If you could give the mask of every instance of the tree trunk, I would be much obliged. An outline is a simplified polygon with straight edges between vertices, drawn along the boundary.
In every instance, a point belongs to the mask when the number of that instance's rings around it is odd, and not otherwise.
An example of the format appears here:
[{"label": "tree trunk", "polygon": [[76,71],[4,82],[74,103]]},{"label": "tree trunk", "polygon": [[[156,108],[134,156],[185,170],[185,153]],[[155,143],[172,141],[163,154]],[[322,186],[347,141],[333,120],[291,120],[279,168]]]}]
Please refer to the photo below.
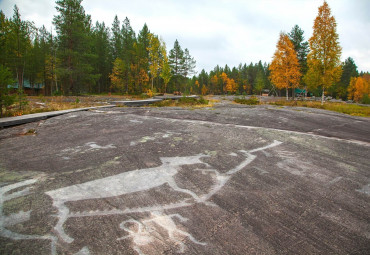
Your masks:
[{"label": "tree trunk", "polygon": [[305,93],[304,97],[306,100],[307,96],[307,86],[305,86],[304,89],[305,89]]},{"label": "tree trunk", "polygon": [[288,102],[288,87],[286,87],[286,99]]},{"label": "tree trunk", "polygon": [[324,103],[324,86],[322,92],[321,105],[325,104]]}]

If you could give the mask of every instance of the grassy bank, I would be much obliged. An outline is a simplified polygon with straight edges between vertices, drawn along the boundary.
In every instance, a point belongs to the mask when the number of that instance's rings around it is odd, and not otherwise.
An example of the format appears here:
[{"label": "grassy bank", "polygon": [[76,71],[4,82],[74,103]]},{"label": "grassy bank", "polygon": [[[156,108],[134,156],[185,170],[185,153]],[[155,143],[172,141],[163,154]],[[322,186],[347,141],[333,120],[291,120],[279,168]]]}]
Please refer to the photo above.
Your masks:
[{"label": "grassy bank", "polygon": [[283,106],[300,107],[305,107],[321,109],[347,114],[351,115],[356,116],[370,117],[370,106],[365,106],[353,104],[342,103],[326,102],[322,105],[321,106],[321,102],[313,101],[288,101],[283,100],[279,101],[271,102],[268,104],[273,105]]}]

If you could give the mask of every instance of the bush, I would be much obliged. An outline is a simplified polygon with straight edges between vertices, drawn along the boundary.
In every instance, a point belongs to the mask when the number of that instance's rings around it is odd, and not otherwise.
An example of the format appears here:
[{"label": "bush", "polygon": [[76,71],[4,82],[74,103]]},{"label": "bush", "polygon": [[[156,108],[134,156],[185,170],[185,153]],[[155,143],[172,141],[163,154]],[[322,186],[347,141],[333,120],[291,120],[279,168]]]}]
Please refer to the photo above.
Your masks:
[{"label": "bush", "polygon": [[59,91],[55,91],[51,94],[54,96],[62,96],[63,95],[62,91],[61,91],[57,90]]},{"label": "bush", "polygon": [[152,105],[156,107],[166,107],[173,106],[174,104],[174,102],[170,99],[166,100],[165,100],[153,103]]},{"label": "bush", "polygon": [[159,107],[178,106],[189,106],[204,105],[208,105],[209,101],[201,97],[199,99],[187,97],[183,97],[175,101],[170,99],[168,100],[164,100],[159,102],[155,102],[152,106]]},{"label": "bush", "polygon": [[201,96],[198,101],[200,105],[201,104],[208,105],[209,104],[209,100],[204,99],[203,96]]},{"label": "bush", "polygon": [[250,105],[256,105],[260,104],[259,99],[257,97],[253,96],[248,99],[244,98],[238,98],[234,99],[234,102],[241,104]]},{"label": "bush", "polygon": [[187,106],[200,105],[206,105],[210,102],[202,97],[198,98],[200,99],[188,97],[183,97],[179,99],[177,103],[178,106],[183,106],[183,105]]},{"label": "bush", "polygon": [[369,95],[365,94],[362,99],[361,102],[363,104],[370,104],[370,99]]}]

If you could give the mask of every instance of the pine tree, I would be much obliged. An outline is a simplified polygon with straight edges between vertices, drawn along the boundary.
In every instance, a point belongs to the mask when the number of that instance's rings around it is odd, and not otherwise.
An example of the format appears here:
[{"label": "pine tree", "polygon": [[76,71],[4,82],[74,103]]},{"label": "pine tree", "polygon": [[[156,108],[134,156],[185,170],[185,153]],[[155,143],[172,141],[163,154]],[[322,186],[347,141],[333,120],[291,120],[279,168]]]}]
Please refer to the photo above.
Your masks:
[{"label": "pine tree", "polygon": [[31,41],[31,34],[35,29],[31,22],[22,20],[18,8],[15,4],[13,17],[10,21],[9,26],[9,33],[7,37],[6,48],[8,51],[8,56],[7,54],[9,68],[10,66],[16,75],[18,84],[19,91],[23,90],[24,77],[26,69],[26,65],[28,64],[30,51],[32,46]]},{"label": "pine tree", "polygon": [[122,38],[122,59],[124,63],[125,67],[125,79],[126,93],[130,91],[134,91],[134,88],[130,87],[129,89],[129,86],[133,84],[134,75],[131,71],[131,65],[134,64],[134,58],[135,52],[134,45],[136,42],[136,38],[135,33],[130,24],[130,20],[126,17],[124,21],[123,22],[121,30]]},{"label": "pine tree", "polygon": [[148,52],[149,44],[149,36],[150,32],[147,25],[145,23],[143,27],[139,32],[137,40],[138,48],[138,53],[137,55],[140,60],[141,64],[141,68],[145,71],[148,72],[149,68],[149,50]]},{"label": "pine tree", "polygon": [[94,73],[101,74],[97,82],[97,87],[93,91],[100,93],[104,91],[107,91],[109,83],[109,73],[112,68],[112,63],[111,65],[112,60],[110,54],[110,50],[109,31],[104,22],[102,23],[97,22],[93,31],[93,51],[96,55],[94,63]]},{"label": "pine tree", "polygon": [[11,95],[9,93],[8,85],[13,83],[14,81],[12,78],[12,74],[9,69],[4,66],[5,65],[0,64],[0,117],[3,117],[3,107],[7,108],[6,107],[11,105],[14,101],[14,97]]},{"label": "pine tree", "polygon": [[172,71],[173,77],[175,84],[175,89],[180,92],[180,86],[179,81],[182,77],[183,76],[184,58],[184,52],[182,49],[177,39],[174,44],[174,48],[170,50],[169,55],[169,63]]},{"label": "pine tree", "polygon": [[279,89],[286,88],[286,98],[288,101],[288,89],[298,87],[301,75],[297,55],[294,49],[294,45],[286,34],[280,32],[280,37],[277,45],[277,49],[274,54],[272,62],[269,68],[271,72],[270,77],[271,82]]},{"label": "pine tree", "polygon": [[194,59],[190,54],[188,49],[186,48],[184,51],[184,57],[183,70],[183,74],[186,79],[187,77],[195,74],[196,61]]},{"label": "pine tree", "polygon": [[341,52],[341,48],[339,44],[339,37],[336,31],[336,23],[335,18],[331,15],[331,11],[326,1],[324,1],[323,5],[319,8],[318,15],[314,21],[313,34],[309,41],[311,51],[309,53],[307,58],[308,70],[304,81],[312,88],[322,87],[322,103],[323,105],[325,91],[340,79],[341,73],[342,72],[340,60]]},{"label": "pine tree", "polygon": [[112,57],[114,60],[120,57],[122,57],[122,36],[120,26],[120,22],[117,15],[116,15],[113,22],[111,30],[112,32],[111,44],[112,52]]},{"label": "pine tree", "polygon": [[7,49],[7,44],[10,27],[9,24],[10,23],[8,19],[6,17],[2,10],[0,10],[0,49],[3,49],[1,50],[0,51],[0,65],[8,65],[9,63],[8,59],[7,61],[8,56],[7,56],[9,53]]},{"label": "pine tree", "polygon": [[58,55],[60,59],[59,71],[65,92],[66,93],[72,92],[74,95],[89,91],[89,86],[95,83],[99,76],[99,75],[93,73],[93,68],[91,64],[93,61],[94,55],[91,50],[92,46],[91,27],[91,19],[89,15],[86,15],[84,9],[81,4],[82,0],[60,0],[56,2],[57,6],[56,8],[59,13],[53,20],[58,36]]}]

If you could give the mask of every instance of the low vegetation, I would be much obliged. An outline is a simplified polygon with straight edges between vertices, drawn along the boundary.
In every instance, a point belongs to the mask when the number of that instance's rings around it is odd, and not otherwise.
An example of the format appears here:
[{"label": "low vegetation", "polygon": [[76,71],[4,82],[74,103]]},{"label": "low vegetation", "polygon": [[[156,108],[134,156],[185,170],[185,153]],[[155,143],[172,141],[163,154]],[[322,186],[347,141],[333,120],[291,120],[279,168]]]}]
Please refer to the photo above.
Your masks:
[{"label": "low vegetation", "polygon": [[248,99],[244,98],[246,97],[238,98],[234,99],[234,102],[239,104],[252,105],[256,105],[260,104],[260,102],[258,98],[254,96],[253,96]]},{"label": "low vegetation", "polygon": [[320,102],[314,101],[292,101],[278,100],[280,101],[271,102],[268,104],[280,106],[305,107],[323,109],[337,112],[351,115],[356,116],[370,117],[370,106],[365,106],[354,104],[341,103],[333,102],[327,102],[322,105]]},{"label": "low vegetation", "polygon": [[10,117],[36,113],[55,111],[71,109],[88,107],[101,105],[100,101],[93,97],[66,97],[62,96],[46,97],[42,96],[36,97],[25,97],[21,108],[19,103],[11,105],[5,108],[4,112],[3,117]]},{"label": "low vegetation", "polygon": [[211,107],[212,105],[209,100],[207,100],[202,97],[198,98],[200,99],[195,98],[183,97],[177,100],[165,100],[158,102],[155,103],[151,106],[158,107],[174,107],[178,106],[183,107]]}]

